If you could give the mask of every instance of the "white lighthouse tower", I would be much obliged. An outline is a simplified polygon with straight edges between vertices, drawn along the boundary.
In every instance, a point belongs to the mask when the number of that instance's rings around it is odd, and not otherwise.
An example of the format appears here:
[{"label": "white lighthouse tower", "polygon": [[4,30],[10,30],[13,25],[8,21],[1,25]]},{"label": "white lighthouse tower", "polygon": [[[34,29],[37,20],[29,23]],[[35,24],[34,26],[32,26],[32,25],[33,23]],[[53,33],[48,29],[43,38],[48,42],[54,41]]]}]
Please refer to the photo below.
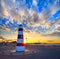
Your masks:
[{"label": "white lighthouse tower", "polygon": [[16,48],[16,52],[21,52],[25,51],[25,47],[23,35],[23,28],[22,23],[20,26],[19,24],[18,32],[18,36]]}]

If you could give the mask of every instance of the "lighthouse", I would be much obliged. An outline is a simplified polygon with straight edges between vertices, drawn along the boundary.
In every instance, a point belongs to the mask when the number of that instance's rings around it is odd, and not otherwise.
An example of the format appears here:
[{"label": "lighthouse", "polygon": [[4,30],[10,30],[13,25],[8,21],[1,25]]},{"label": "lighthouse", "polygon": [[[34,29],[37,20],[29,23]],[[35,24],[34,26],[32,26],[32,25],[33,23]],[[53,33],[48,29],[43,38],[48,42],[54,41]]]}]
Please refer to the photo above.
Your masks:
[{"label": "lighthouse", "polygon": [[21,23],[18,28],[18,36],[16,48],[16,52],[21,52],[25,51],[24,39],[23,34],[23,27]]}]

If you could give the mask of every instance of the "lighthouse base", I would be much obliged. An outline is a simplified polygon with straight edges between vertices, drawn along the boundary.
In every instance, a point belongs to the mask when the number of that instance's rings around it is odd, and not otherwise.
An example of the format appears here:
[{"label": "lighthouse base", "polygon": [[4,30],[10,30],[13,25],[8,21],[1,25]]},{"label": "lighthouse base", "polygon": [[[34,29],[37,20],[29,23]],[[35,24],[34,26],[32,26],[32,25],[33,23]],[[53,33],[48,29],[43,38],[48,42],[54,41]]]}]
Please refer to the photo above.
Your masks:
[{"label": "lighthouse base", "polygon": [[16,52],[24,52],[25,50],[25,46],[16,46]]}]

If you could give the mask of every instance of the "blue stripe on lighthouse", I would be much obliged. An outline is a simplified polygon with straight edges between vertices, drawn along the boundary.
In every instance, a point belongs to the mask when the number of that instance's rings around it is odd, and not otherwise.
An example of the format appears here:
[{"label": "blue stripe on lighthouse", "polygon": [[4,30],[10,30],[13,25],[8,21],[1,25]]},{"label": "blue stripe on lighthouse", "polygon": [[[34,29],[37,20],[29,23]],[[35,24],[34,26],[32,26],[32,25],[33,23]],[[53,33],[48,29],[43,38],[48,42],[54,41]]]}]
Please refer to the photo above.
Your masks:
[{"label": "blue stripe on lighthouse", "polygon": [[20,52],[25,51],[25,46],[16,46],[16,52]]},{"label": "blue stripe on lighthouse", "polygon": [[23,35],[23,31],[18,31],[18,35]]},{"label": "blue stripe on lighthouse", "polygon": [[23,42],[23,38],[22,40],[21,38],[17,40],[17,43],[19,43]]}]

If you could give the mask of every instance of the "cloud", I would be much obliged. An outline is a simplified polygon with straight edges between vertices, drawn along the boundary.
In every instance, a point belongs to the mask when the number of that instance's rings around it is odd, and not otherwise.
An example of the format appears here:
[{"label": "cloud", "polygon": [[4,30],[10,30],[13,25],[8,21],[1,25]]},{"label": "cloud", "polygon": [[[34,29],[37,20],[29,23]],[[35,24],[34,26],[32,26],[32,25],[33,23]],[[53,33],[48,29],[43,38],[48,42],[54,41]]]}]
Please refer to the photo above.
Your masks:
[{"label": "cloud", "polygon": [[[38,1],[34,0],[33,1],[33,3],[29,1],[27,1],[31,3],[27,4],[26,5],[26,0],[22,1],[17,0],[19,1],[13,0],[7,0],[9,1],[5,0],[1,0],[0,5],[0,9],[1,7],[0,11],[1,11],[0,15],[2,15],[0,17],[3,16],[3,18],[7,18],[10,19],[6,22],[6,26],[8,23],[8,27],[9,25],[12,29],[17,27],[13,24],[15,24],[14,21],[15,19],[17,23],[17,24],[16,24],[18,28],[18,24],[19,24],[22,23],[24,27],[25,28],[30,30],[40,32],[38,33],[46,34],[54,32],[57,28],[58,31],[59,26],[60,28],[59,24],[56,23],[60,22],[60,18],[55,19],[57,18],[55,18],[53,23],[52,24],[53,18],[51,20],[51,18],[53,15],[54,14],[58,11],[56,10],[59,10],[60,8],[58,8],[56,4],[55,4],[57,0],[52,2],[47,1],[49,3],[45,3],[47,2],[45,1],[41,1],[40,5],[41,3],[42,8],[41,6],[42,9],[40,13],[38,10],[39,6],[38,5]],[[59,17],[59,16],[60,15],[56,16]],[[51,22],[48,21],[52,20],[51,21]],[[42,2],[44,3],[43,5]]]},{"label": "cloud", "polygon": [[48,36],[56,36],[60,37],[60,32],[54,32],[51,34],[46,35]]},{"label": "cloud", "polygon": [[10,28],[8,27],[4,27],[3,25],[2,29],[8,31],[10,31]]},{"label": "cloud", "polygon": [[5,39],[1,36],[0,35],[0,39],[4,39],[3,40]]}]

